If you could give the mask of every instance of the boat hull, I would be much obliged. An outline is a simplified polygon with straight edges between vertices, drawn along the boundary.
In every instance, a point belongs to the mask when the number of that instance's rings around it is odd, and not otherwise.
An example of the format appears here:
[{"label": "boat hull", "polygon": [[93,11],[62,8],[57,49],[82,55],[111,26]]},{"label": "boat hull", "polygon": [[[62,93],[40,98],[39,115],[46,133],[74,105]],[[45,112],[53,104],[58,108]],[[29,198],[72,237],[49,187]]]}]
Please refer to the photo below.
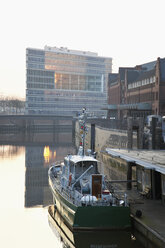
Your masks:
[{"label": "boat hull", "polygon": [[53,206],[49,206],[48,211],[48,218],[49,224],[51,228],[57,237],[60,235],[62,240],[66,245],[66,247],[72,247],[87,248],[87,247],[91,248],[94,243],[96,248],[97,247],[118,247],[123,248],[123,243],[125,248],[126,247],[131,247],[131,232],[129,231],[121,230],[123,231],[116,230],[108,231],[110,230],[104,231],[83,231],[85,230],[79,231],[72,231],[64,224],[62,216],[58,213],[58,211],[55,212],[55,216],[53,216],[54,208]]},{"label": "boat hull", "polygon": [[54,202],[55,206],[56,204],[56,208],[63,218],[65,222],[66,225],[72,230],[90,230],[88,229],[95,230],[126,230],[130,229],[131,225],[130,218],[130,209],[129,207],[121,206],[77,206],[68,200],[55,188],[54,189],[50,182],[51,189],[53,194]]}]

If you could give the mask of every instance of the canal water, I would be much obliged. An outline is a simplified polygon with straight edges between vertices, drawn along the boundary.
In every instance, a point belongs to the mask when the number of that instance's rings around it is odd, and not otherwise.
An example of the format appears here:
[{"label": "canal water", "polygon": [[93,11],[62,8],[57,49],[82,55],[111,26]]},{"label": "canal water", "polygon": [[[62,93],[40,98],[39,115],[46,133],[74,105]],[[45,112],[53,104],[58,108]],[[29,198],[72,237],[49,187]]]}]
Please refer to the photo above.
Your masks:
[{"label": "canal water", "polygon": [[130,233],[120,232],[93,232],[73,233],[68,230],[67,231],[62,223],[61,217],[57,216],[57,223],[53,223],[48,213],[48,208],[52,203],[52,196],[48,184],[47,172],[50,165],[53,161],[58,161],[63,159],[63,157],[69,153],[75,153],[76,149],[73,144],[72,133],[68,131],[69,132],[59,132],[55,134],[30,134],[30,137],[24,137],[20,134],[7,134],[0,135],[0,248],[29,248],[56,247],[99,248],[144,248]]}]

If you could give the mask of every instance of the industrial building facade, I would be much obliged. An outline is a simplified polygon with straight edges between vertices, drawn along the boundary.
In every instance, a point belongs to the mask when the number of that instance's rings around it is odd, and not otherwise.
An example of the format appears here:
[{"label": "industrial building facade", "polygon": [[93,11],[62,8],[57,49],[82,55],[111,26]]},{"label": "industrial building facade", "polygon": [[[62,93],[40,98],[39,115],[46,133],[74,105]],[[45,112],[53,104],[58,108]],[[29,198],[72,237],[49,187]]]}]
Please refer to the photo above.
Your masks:
[{"label": "industrial building facade", "polygon": [[63,47],[59,48],[45,46],[44,50],[29,48],[26,49],[26,114],[49,114],[61,116],[75,116],[84,106],[91,114],[100,116],[106,113],[103,109],[107,104],[107,92],[108,74],[112,72],[112,58],[99,57],[97,53],[72,50]]},{"label": "industrial building facade", "polygon": [[123,67],[119,68],[118,73],[110,73],[108,83],[108,115],[113,117],[117,119],[122,119],[129,116],[134,117],[145,117],[148,115],[158,115],[165,116],[165,58],[159,58],[155,61],[134,67],[129,67],[127,68]]}]

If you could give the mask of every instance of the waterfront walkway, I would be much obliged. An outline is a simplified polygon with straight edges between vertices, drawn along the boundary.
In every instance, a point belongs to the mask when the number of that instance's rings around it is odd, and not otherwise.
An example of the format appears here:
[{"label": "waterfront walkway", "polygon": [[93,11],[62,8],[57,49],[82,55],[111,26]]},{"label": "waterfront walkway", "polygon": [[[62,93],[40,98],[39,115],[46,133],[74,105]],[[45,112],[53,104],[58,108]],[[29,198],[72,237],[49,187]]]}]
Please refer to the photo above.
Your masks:
[{"label": "waterfront walkway", "polygon": [[142,210],[142,217],[140,218],[143,223],[151,228],[156,232],[161,235],[164,239],[165,241],[165,207],[162,205],[161,200],[157,200],[145,199],[144,202],[144,204],[140,204],[140,206],[137,204],[135,207]]},{"label": "waterfront walkway", "polygon": [[[161,200],[143,199],[140,202],[139,197],[137,193],[138,200],[136,204],[131,204],[131,213],[133,217],[133,222],[135,227],[138,231],[142,233],[148,238],[158,245],[158,247],[165,247],[165,206],[163,206]],[[140,218],[136,217],[136,211],[141,209],[142,215]],[[135,193],[134,196],[135,198]]]},{"label": "waterfront walkway", "polygon": [[[147,199],[140,194],[134,184],[131,190],[127,190],[128,199],[130,203],[131,208],[132,222],[135,229],[141,233],[156,245],[160,248],[165,248],[165,206],[163,204],[161,199],[157,200],[153,199]],[[152,169],[156,170],[164,175],[165,173],[165,151],[158,151],[154,150],[150,151],[146,150],[134,150],[120,149],[116,149],[106,148],[106,152],[115,158],[115,157],[120,158],[126,161],[133,161],[137,164],[139,164],[145,168]],[[136,214],[136,210],[141,210],[142,216],[137,218]]]}]

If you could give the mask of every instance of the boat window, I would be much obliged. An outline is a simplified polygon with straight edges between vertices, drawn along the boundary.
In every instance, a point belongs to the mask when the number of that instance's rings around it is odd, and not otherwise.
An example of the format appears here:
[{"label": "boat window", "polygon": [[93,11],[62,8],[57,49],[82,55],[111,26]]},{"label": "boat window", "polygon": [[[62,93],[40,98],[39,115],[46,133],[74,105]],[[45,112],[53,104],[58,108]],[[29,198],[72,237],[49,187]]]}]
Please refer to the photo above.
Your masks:
[{"label": "boat window", "polygon": [[63,165],[62,169],[62,173],[64,176],[65,172],[65,165]]},{"label": "boat window", "polygon": [[73,175],[74,171],[74,163],[72,161],[70,164],[70,173],[72,173]]},{"label": "boat window", "polygon": [[97,173],[97,162],[93,161],[80,161],[82,162],[78,162],[76,165],[76,174],[81,174],[87,170],[92,164],[93,166],[93,168],[91,168],[90,173],[95,174]]},{"label": "boat window", "polygon": [[69,160],[64,159],[64,164],[67,165],[68,161]]}]

